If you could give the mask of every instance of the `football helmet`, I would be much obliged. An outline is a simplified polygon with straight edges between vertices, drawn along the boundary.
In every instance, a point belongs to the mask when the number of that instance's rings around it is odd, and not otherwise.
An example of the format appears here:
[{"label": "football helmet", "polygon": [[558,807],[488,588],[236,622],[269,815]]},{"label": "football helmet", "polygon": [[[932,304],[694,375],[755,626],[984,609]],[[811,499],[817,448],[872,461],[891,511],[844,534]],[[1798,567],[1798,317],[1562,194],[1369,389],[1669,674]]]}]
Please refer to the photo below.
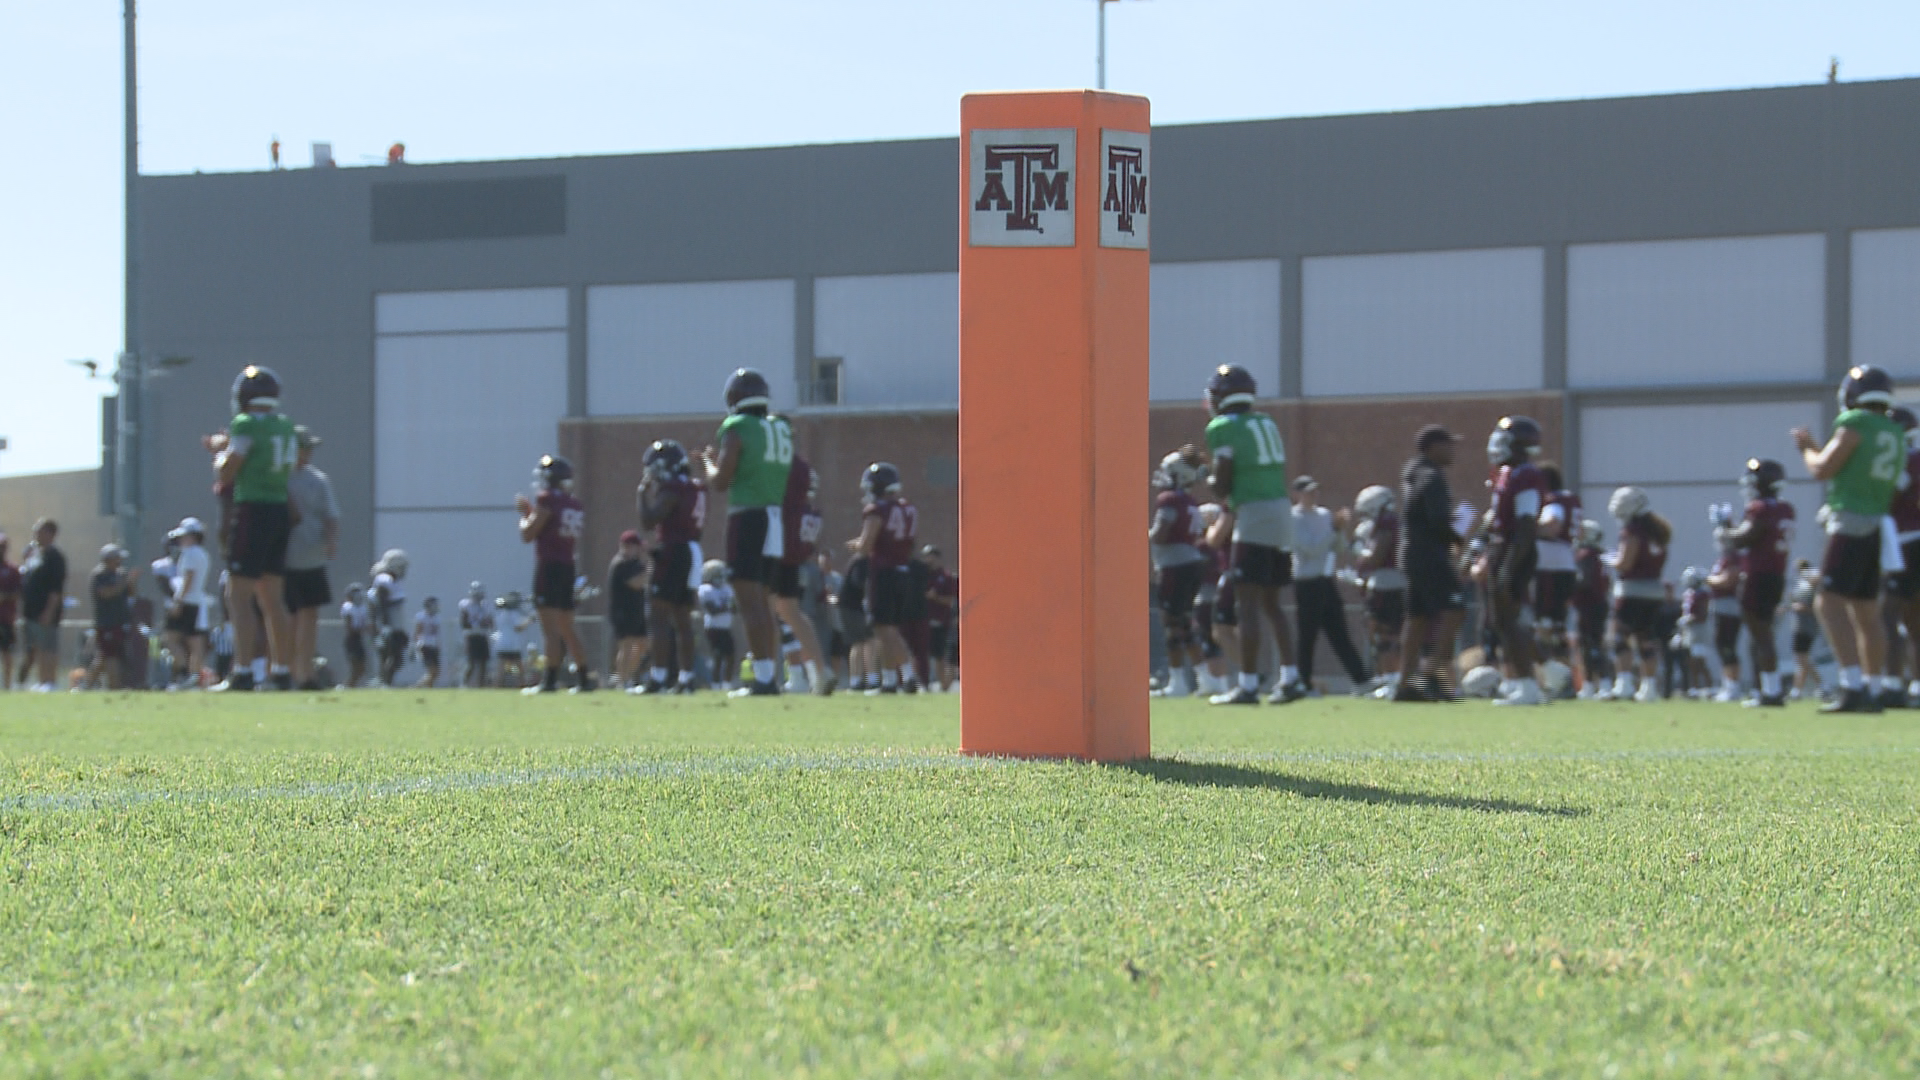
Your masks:
[{"label": "football helmet", "polygon": [[1742,491],[1749,500],[1777,495],[1786,478],[1785,469],[1781,463],[1770,459],[1750,458],[1747,462],[1741,480]]},{"label": "football helmet", "polygon": [[1889,373],[1872,364],[1852,367],[1841,382],[1838,395],[1841,409],[1848,410],[1875,404],[1891,406],[1893,402],[1894,382]]},{"label": "football helmet", "polygon": [[1489,437],[1487,452],[1490,463],[1496,466],[1518,463],[1539,453],[1541,448],[1541,430],[1536,422],[1526,416],[1506,416],[1498,422]]},{"label": "football helmet", "polygon": [[901,487],[901,479],[898,469],[889,462],[876,462],[869,465],[861,477],[860,484],[862,493],[869,499],[878,499],[899,491]]},{"label": "football helmet", "polygon": [[237,376],[232,387],[232,407],[235,416],[247,412],[250,406],[258,405],[273,409],[278,407],[281,390],[281,385],[276,373],[271,369],[261,365],[247,365]]},{"label": "football helmet", "polygon": [[345,599],[351,603],[359,603],[364,595],[365,587],[362,583],[352,582],[345,587]]},{"label": "football helmet", "polygon": [[1197,510],[1205,528],[1211,529],[1219,520],[1223,512],[1223,507],[1218,503],[1210,502],[1201,505]]},{"label": "football helmet", "polygon": [[658,479],[665,480],[671,477],[687,475],[689,469],[687,452],[681,444],[671,438],[655,441],[646,452],[642,462],[646,472]]},{"label": "football helmet", "polygon": [[1916,414],[1910,407],[1903,405],[1896,405],[1889,410],[1888,417],[1911,435],[1920,424],[1920,414]]},{"label": "football helmet", "polygon": [[1647,512],[1650,505],[1650,499],[1644,490],[1633,486],[1622,486],[1613,492],[1608,503],[1609,513],[1617,519],[1624,522],[1638,517]]},{"label": "football helmet", "polygon": [[1206,384],[1206,396],[1210,414],[1217,414],[1232,406],[1252,406],[1257,394],[1257,383],[1249,371],[1238,365],[1220,365]]},{"label": "football helmet", "polygon": [[483,583],[478,581],[474,581],[470,583],[468,596],[472,599],[478,601],[484,599],[486,590]]},{"label": "football helmet", "polygon": [[716,584],[725,580],[728,572],[727,565],[720,560],[714,559],[705,561],[701,570],[701,582],[708,584]]},{"label": "football helmet", "polygon": [[423,602],[423,607],[428,614],[437,614],[439,606],[437,597],[427,596]]},{"label": "football helmet", "polygon": [[737,413],[750,408],[768,408],[770,401],[770,387],[765,377],[755,369],[742,367],[736,370],[728,379],[725,385],[724,394],[729,414]]},{"label": "football helmet", "polygon": [[570,462],[563,457],[553,454],[543,454],[537,463],[533,473],[534,481],[537,488],[547,490],[565,490],[571,487],[574,471]]},{"label": "football helmet", "polygon": [[1582,546],[1596,548],[1601,547],[1604,543],[1604,532],[1600,524],[1592,519],[1582,518],[1579,529],[1579,539]]},{"label": "football helmet", "polygon": [[1705,574],[1699,567],[1689,566],[1682,571],[1680,582],[1682,588],[1689,591],[1701,588],[1705,581]]},{"label": "football helmet", "polygon": [[1162,460],[1158,477],[1162,486],[1172,490],[1183,490],[1196,482],[1200,475],[1200,470],[1186,459],[1178,450],[1165,456]]},{"label": "football helmet", "polygon": [[1394,502],[1393,490],[1381,485],[1372,485],[1363,489],[1356,497],[1353,508],[1356,516],[1369,521],[1377,520],[1381,514],[1391,508]]},{"label": "football helmet", "polygon": [[387,573],[397,580],[404,578],[409,566],[409,561],[406,551],[397,548],[386,551],[374,565],[372,569],[374,574]]}]

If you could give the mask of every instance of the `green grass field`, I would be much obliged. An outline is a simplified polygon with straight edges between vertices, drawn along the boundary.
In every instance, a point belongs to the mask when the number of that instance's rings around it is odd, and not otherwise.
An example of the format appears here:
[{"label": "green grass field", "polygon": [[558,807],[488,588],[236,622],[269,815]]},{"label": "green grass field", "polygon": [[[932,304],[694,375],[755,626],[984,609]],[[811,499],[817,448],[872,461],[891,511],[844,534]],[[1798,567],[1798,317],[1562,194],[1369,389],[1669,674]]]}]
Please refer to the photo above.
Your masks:
[{"label": "green grass field", "polygon": [[912,1075],[1915,1076],[1920,1059],[1920,713],[1826,721],[1806,707],[1763,714],[1712,706],[1394,707],[1344,700],[1229,712],[1178,701],[1155,708],[1157,762],[1128,768],[961,759],[955,698],[722,701],[392,692],[335,696],[0,698],[0,1075]]}]

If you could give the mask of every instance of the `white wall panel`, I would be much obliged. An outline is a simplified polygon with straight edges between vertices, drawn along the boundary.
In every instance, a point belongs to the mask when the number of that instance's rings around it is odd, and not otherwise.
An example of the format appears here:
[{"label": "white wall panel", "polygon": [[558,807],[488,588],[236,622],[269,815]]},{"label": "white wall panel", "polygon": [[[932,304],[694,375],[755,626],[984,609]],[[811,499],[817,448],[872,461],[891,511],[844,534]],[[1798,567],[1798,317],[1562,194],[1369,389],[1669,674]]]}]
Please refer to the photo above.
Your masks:
[{"label": "white wall panel", "polygon": [[1770,457],[1787,465],[1789,476],[1804,475],[1787,433],[1794,427],[1822,428],[1822,410],[1816,401],[1636,406],[1588,406],[1580,414],[1580,472],[1582,481],[1612,485],[1675,482],[1735,482],[1749,457]]},{"label": "white wall panel", "polygon": [[794,347],[795,285],[787,280],[593,287],[587,291],[588,412],[596,416],[714,413],[724,411],[722,392],[727,376],[738,367],[755,367],[768,377],[776,407],[791,407],[796,399]]},{"label": "white wall panel", "polygon": [[565,288],[536,288],[530,289],[474,290],[381,294],[375,298],[375,330],[381,334],[534,329],[565,329],[568,323]]},{"label": "white wall panel", "polygon": [[814,356],[842,358],[842,404],[860,406],[956,405],[958,400],[958,276],[952,272],[815,279]]},{"label": "white wall panel", "polygon": [[1544,255],[1540,248],[1516,248],[1307,258],[1303,262],[1303,389],[1307,396],[1397,394],[1538,389],[1543,385]]},{"label": "white wall panel", "polygon": [[567,401],[567,334],[561,331],[384,336],[376,339],[375,446],[375,506],[381,508],[510,506],[513,494],[524,488],[539,454],[554,451],[558,422],[565,416]]},{"label": "white wall panel", "polygon": [[1568,383],[1574,387],[1645,386],[1823,379],[1825,364],[1825,238],[1820,234],[1577,245],[1568,248]]},{"label": "white wall panel", "polygon": [[1892,229],[1854,232],[1851,239],[1851,336],[1853,364],[1876,364],[1905,379],[1920,377],[1920,229]]},{"label": "white wall panel", "polygon": [[[450,673],[456,682],[465,664],[456,610],[471,581],[480,580],[494,598],[513,588],[530,596],[533,568],[532,548],[517,540],[515,512],[510,504],[496,510],[466,511],[379,511],[374,519],[375,554],[397,547],[409,552],[411,566],[405,583],[407,627],[427,595],[440,600],[442,625],[443,679]],[[337,593],[348,580],[368,582],[367,568],[340,569],[334,579]],[[412,665],[401,678],[408,683],[424,672]],[[590,568],[585,571],[598,581],[604,568]]]},{"label": "white wall panel", "polygon": [[1264,396],[1278,396],[1281,340],[1281,263],[1277,260],[1239,260],[1214,262],[1156,263],[1151,268],[1150,331],[1150,400],[1192,402],[1201,399],[1208,376],[1221,364],[1240,364],[1253,373]]}]

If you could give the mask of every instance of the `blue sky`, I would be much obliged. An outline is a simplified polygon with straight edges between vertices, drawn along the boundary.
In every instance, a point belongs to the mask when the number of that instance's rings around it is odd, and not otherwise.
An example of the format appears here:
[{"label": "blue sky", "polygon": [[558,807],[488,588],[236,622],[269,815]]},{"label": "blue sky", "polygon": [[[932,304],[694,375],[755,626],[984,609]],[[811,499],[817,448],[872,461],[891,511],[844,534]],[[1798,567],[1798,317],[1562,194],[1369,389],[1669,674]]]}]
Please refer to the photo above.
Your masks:
[{"label": "blue sky", "polygon": [[[940,5],[893,0],[697,3],[638,0],[460,0],[146,0],[141,19],[142,165],[148,173],[264,169],[269,141],[279,135],[289,164],[305,165],[311,140],[329,140],[343,165],[374,159],[400,139],[415,162],[906,137],[953,133],[959,95],[969,90],[1082,86],[1094,82],[1095,0],[970,0]],[[1151,97],[1158,123],[1389,110],[1817,82],[1837,54],[1843,80],[1920,75],[1920,4],[1887,0],[1614,0],[1609,3],[1189,0],[1125,0],[1109,7],[1109,85]],[[92,466],[97,460],[97,383],[63,360],[112,357],[121,339],[120,6],[117,0],[12,0],[0,51],[0,376],[9,390],[0,396],[0,474]]]}]

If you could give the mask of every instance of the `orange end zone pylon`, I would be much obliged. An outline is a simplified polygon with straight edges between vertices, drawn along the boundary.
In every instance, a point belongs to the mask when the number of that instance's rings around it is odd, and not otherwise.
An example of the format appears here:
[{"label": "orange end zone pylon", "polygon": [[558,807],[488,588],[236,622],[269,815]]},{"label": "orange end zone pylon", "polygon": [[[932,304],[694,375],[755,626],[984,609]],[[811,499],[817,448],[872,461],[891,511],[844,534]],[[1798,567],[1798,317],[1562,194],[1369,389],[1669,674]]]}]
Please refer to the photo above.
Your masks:
[{"label": "orange end zone pylon", "polygon": [[1148,555],[1144,517],[1148,455],[1149,103],[1143,98],[1094,91],[972,94],[962,99],[960,243],[960,516],[963,752],[1118,761],[1149,757]]}]

